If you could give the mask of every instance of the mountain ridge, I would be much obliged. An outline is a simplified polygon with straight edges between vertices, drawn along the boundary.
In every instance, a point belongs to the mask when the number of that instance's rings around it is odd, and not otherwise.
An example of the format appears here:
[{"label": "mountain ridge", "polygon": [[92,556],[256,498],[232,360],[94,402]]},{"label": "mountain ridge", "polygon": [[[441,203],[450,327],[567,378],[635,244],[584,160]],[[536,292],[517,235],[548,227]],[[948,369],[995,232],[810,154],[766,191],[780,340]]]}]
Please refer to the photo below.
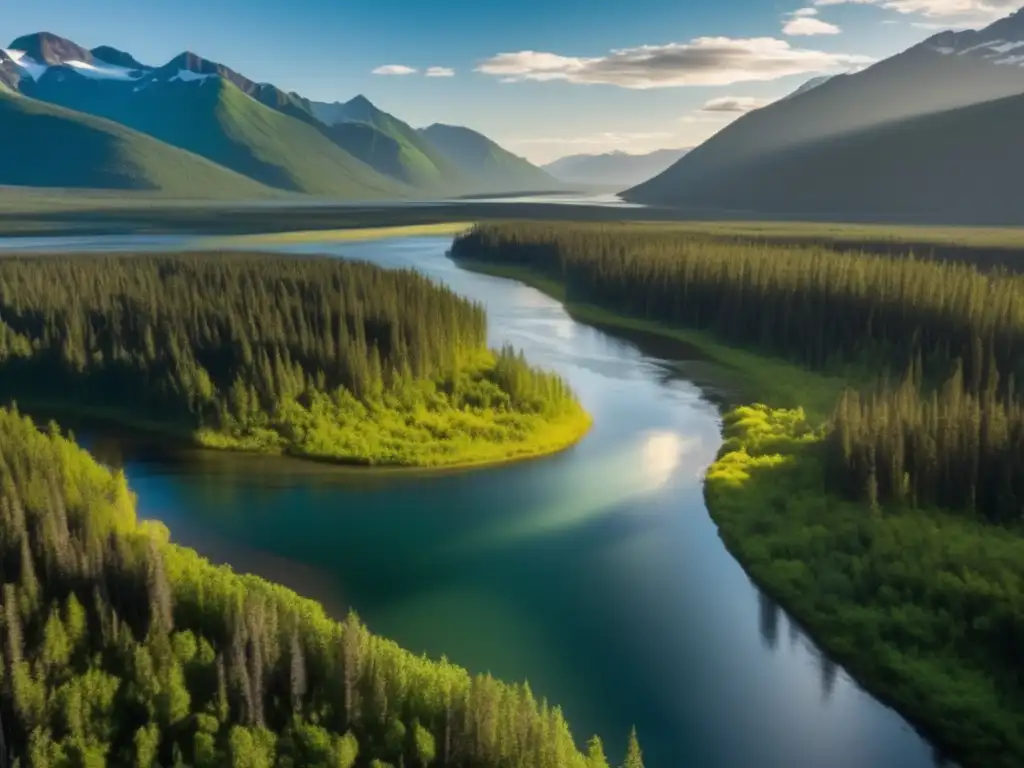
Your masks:
[{"label": "mountain ridge", "polygon": [[[8,185],[71,188],[95,188],[159,191],[170,195],[211,197],[230,196],[241,198],[270,197],[273,190],[191,153],[171,146],[112,121],[75,112],[12,92],[0,90],[0,121],[4,128],[5,144],[18,148],[18,152],[0,152],[0,184]],[[46,152],[31,151],[41,145],[46,148]]]},{"label": "mountain ridge", "polygon": [[[196,153],[256,181],[288,191],[355,199],[400,198],[521,189],[521,182],[514,174],[505,180],[488,179],[486,185],[452,161],[451,151],[442,152],[406,122],[376,107],[364,96],[321,106],[344,112],[341,122],[365,122],[365,127],[341,127],[319,118],[316,103],[269,83],[258,83],[230,67],[186,50],[159,67],[145,66],[129,52],[103,45],[90,50],[47,31],[17,37],[9,49],[0,49],[0,86],[57,106],[114,121],[182,149]],[[244,99],[210,80],[230,84]],[[219,98],[212,98],[204,88],[214,88]]]},{"label": "mountain ridge", "polygon": [[[860,71],[831,78],[808,89],[741,116],[656,177],[623,192],[625,199],[640,203],[701,206],[710,202],[706,191],[713,187],[722,189],[726,179],[738,187],[768,155],[804,144],[922,115],[942,112],[1024,92],[1024,67],[1001,65],[980,55],[953,55],[936,49],[936,42],[961,33],[941,33]],[[1024,40],[1024,15],[1017,13],[961,38],[966,49],[986,39],[995,44],[1011,27],[1020,30],[1020,38]]]},{"label": "mountain ridge", "polygon": [[552,176],[567,183],[605,185],[621,189],[638,184],[663,171],[688,152],[690,148],[664,148],[646,153],[628,153],[618,150],[596,154],[582,153],[565,156],[542,166]]}]

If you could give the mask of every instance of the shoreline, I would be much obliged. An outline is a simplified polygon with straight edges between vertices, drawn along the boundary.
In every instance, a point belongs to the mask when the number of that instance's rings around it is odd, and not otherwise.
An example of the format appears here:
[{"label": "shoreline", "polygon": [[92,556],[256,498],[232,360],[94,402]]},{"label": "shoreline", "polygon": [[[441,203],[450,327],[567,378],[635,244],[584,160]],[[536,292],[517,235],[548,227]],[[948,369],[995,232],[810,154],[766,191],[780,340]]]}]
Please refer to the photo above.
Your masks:
[{"label": "shoreline", "polygon": [[[452,259],[455,264],[470,271],[520,281],[561,302],[567,311],[578,321],[615,331],[640,332],[674,340],[696,350],[731,373],[748,377],[743,390],[762,393],[742,403],[720,404],[723,443],[715,460],[707,469],[702,487],[708,514],[717,527],[724,546],[755,585],[778,603],[806,632],[814,644],[845,669],[856,684],[899,715],[934,746],[941,758],[973,754],[987,765],[1011,765],[1007,760],[992,761],[991,749],[982,757],[977,744],[953,743],[940,725],[946,712],[931,710],[914,702],[928,701],[926,687],[900,676],[886,663],[859,651],[854,637],[845,637],[830,624],[831,619],[786,586],[786,575],[768,561],[759,564],[753,552],[763,542],[744,539],[744,524],[729,510],[730,492],[740,496],[742,483],[729,487],[729,471],[736,471],[737,458],[756,468],[757,459],[781,459],[781,467],[791,466],[795,453],[778,456],[759,449],[757,434],[740,423],[745,412],[764,407],[773,419],[803,410],[802,419],[811,432],[819,431],[844,387],[857,381],[856,370],[851,378],[812,372],[776,358],[725,345],[703,332],[669,327],[656,322],[622,316],[595,306],[567,301],[565,287],[556,280],[526,267],[498,265],[467,259]],[[711,478],[717,471],[722,477]]]},{"label": "shoreline", "polygon": [[[79,406],[21,398],[6,398],[2,405],[30,417],[42,428],[52,421],[59,424],[62,434],[74,433],[74,428],[60,425],[58,418],[64,416],[101,426],[125,429],[143,439],[161,437],[172,440],[183,448],[226,454],[286,458],[358,473],[384,473],[416,475],[437,474],[492,468],[553,456],[574,447],[588,435],[593,425],[592,416],[580,407],[580,413],[546,423],[542,434],[567,429],[566,439],[552,439],[502,458],[471,456],[447,462],[411,464],[393,463],[374,463],[354,457],[332,457],[291,450],[286,446],[278,449],[247,447],[242,441],[211,431],[207,432],[186,430],[158,422],[119,413],[115,409]],[[217,442],[218,437],[226,442]]]}]

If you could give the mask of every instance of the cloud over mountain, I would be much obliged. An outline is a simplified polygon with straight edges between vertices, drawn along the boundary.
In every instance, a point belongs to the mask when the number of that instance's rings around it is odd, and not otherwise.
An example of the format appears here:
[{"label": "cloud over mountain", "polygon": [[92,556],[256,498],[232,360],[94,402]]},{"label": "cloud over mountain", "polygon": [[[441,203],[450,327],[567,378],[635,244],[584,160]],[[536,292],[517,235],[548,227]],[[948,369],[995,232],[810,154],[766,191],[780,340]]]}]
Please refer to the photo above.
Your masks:
[{"label": "cloud over mountain", "polygon": [[789,42],[769,37],[752,38],[702,37],[686,42],[611,50],[607,55],[596,57],[576,57],[547,52],[527,51],[500,53],[480,63],[475,71],[501,78],[505,82],[528,81],[562,81],[578,84],[602,84],[634,89],[686,86],[714,86],[746,81],[766,81],[790,75],[827,71],[873,62],[870,57],[850,54],[832,53],[791,46]]}]

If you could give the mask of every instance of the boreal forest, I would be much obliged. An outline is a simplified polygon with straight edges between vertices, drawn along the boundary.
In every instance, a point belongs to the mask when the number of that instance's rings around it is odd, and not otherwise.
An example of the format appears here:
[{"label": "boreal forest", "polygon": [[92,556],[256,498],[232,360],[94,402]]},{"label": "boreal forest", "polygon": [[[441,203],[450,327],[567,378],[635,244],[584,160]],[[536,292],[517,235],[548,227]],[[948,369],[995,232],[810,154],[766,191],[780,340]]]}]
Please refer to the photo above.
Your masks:
[{"label": "boreal forest", "polygon": [[891,700],[957,754],[979,765],[1019,765],[1024,758],[1024,437],[1024,410],[1017,385],[1024,367],[1024,277],[996,266],[901,253],[869,254],[814,245],[784,245],[629,226],[509,223],[480,225],[456,241],[451,256],[469,268],[509,270],[557,285],[571,307],[593,307],[658,325],[698,332],[709,350],[724,344],[799,367],[810,390],[832,398],[832,413],[823,419],[770,404],[739,408],[726,417],[725,444],[705,483],[708,504],[725,540],[750,573],[814,630],[817,637],[875,691]]},{"label": "boreal forest", "polygon": [[555,375],[531,368],[514,349],[487,350],[484,309],[410,270],[389,271],[368,264],[337,259],[226,253],[193,255],[35,256],[0,260],[0,395],[25,404],[106,416],[184,436],[208,446],[280,452],[350,463],[416,465],[467,464],[540,454],[564,447],[585,433],[589,421],[565,383]]},{"label": "boreal forest", "polygon": [[[353,613],[341,624],[329,619],[318,605],[274,584],[212,565],[191,550],[168,543],[166,529],[156,523],[139,523],[124,475],[101,466],[52,426],[45,432],[16,412],[0,409],[0,580],[4,584],[0,628],[0,766],[27,768],[107,765],[263,768],[272,766],[408,768],[433,766],[551,768],[607,768],[600,739],[591,739],[585,753],[578,751],[560,709],[534,697],[528,685],[506,685],[486,675],[474,676],[445,660],[429,661],[369,633]],[[635,735],[629,741],[630,768],[643,765]]]}]

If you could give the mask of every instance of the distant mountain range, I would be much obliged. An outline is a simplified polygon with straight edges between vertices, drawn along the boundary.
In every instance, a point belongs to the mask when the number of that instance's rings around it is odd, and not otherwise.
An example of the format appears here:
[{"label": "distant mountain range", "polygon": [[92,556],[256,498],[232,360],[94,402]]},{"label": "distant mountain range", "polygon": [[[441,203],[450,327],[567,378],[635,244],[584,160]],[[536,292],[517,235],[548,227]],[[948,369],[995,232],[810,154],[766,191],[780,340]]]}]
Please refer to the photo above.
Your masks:
[{"label": "distant mountain range", "polygon": [[[20,126],[45,124],[46,130],[29,130],[21,143],[5,140],[0,146],[0,184],[159,190],[178,195],[228,196],[274,194],[274,190],[348,199],[372,199],[559,190],[566,185],[469,128],[436,125],[419,131],[358,95],[346,103],[322,104],[265,83],[258,83],[223,65],[186,51],[160,67],[147,66],[126,52],[105,46],[88,50],[67,39],[45,32],[18,38],[0,52],[0,96],[3,115],[16,115]],[[90,140],[77,139],[80,150],[71,164],[53,163],[53,156],[67,151],[51,145],[51,136],[76,137],[89,134]]]},{"label": "distant mountain range", "polygon": [[634,154],[618,151],[601,154],[577,154],[563,157],[541,167],[552,176],[566,183],[608,186],[621,189],[642,183],[665,170],[689,151],[688,149],[662,149],[646,154]]},{"label": "distant mountain range", "polygon": [[1024,169],[1024,150],[1019,139],[1024,107],[1024,13],[1019,11],[979,31],[942,32],[909,49],[858,72],[813,81],[787,97],[742,116],[659,175],[622,193],[629,201],[799,217],[803,215],[905,219],[967,223],[1024,223],[1024,209],[1017,194]]}]

